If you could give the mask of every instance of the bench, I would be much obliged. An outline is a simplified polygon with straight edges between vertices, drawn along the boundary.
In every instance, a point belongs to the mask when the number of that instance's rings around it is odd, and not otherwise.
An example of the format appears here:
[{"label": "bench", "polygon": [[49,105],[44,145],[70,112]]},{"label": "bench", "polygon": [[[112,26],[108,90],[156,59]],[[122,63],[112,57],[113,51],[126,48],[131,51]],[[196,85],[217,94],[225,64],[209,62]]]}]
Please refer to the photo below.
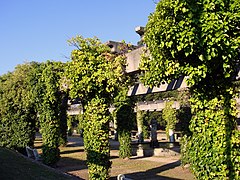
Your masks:
[{"label": "bench", "polygon": [[38,154],[37,149],[29,147],[30,146],[26,146],[26,150],[28,158],[31,158],[35,160],[40,161],[41,159],[40,155]]}]

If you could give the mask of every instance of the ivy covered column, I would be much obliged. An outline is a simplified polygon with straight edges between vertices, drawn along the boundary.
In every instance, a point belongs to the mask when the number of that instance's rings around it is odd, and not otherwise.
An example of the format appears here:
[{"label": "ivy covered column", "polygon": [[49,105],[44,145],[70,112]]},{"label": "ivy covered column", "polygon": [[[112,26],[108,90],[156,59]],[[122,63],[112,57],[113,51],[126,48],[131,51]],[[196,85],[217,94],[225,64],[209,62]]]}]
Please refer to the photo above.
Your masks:
[{"label": "ivy covered column", "polygon": [[60,94],[61,105],[60,106],[60,115],[59,113],[60,121],[60,131],[59,144],[63,146],[66,146],[67,144],[67,134],[68,128],[67,121],[68,117],[67,117],[68,101],[68,92],[64,92],[63,91],[59,92]]},{"label": "ivy covered column", "polygon": [[97,38],[83,38],[81,35],[71,39],[69,43],[77,48],[71,52],[71,61],[67,63],[66,75],[69,85],[69,94],[72,99],[79,98],[83,106],[84,110],[83,118],[84,124],[84,144],[87,155],[87,161],[89,173],[89,178],[98,180],[103,179],[109,179],[109,170],[111,166],[109,152],[110,152],[109,139],[109,126],[110,114],[108,109],[113,102],[115,96],[116,96],[119,85],[123,83],[125,79],[123,77],[123,70],[125,62],[125,56],[113,54],[110,53],[110,49],[106,44],[102,44]]},{"label": "ivy covered column", "polygon": [[166,132],[167,138],[168,138],[170,142],[175,142],[174,132],[176,123],[177,123],[176,110],[172,107],[173,103],[173,101],[166,101],[165,104],[165,108],[163,109],[162,116],[163,118],[166,122]]},{"label": "ivy covered column", "polygon": [[137,122],[138,136],[138,142],[141,143],[144,141],[143,130],[143,115],[142,111],[138,109],[137,111],[137,115],[136,116]]},{"label": "ivy covered column", "polygon": [[119,157],[122,158],[129,158],[131,155],[131,133],[133,122],[133,109],[131,105],[127,104],[122,104],[121,106],[116,108],[116,113],[117,123],[118,139],[120,144],[119,149]]},{"label": "ivy covered column", "polygon": [[233,0],[229,1],[221,0],[188,0],[184,1],[162,0],[156,5],[156,11],[150,15],[145,31],[144,38],[147,48],[147,53],[142,57],[141,68],[144,73],[143,79],[144,83],[150,86],[158,86],[165,82],[169,83],[174,79],[184,76],[191,93],[190,101],[193,115],[190,124],[191,134],[189,132],[187,154],[191,169],[198,179],[239,179],[240,165],[240,148],[239,132],[236,126],[236,109],[235,98],[237,93],[234,81],[235,81],[239,71],[240,53],[239,49],[240,45],[240,7],[239,0]]},{"label": "ivy covered column", "polygon": [[[204,96],[200,93],[195,92],[190,100],[192,105],[192,110],[193,116],[191,121],[190,128],[192,135],[188,145],[187,146],[187,151],[190,158],[189,162],[192,166],[197,177],[202,177],[206,174],[212,178],[217,177],[229,177],[230,179],[234,179],[239,176],[240,164],[238,163],[240,156],[239,150],[240,146],[240,139],[235,136],[240,133],[236,129],[236,123],[235,119],[236,113],[236,103],[233,98],[232,94],[226,93],[210,99],[202,98],[207,96],[205,92]],[[200,158],[203,161],[199,161]]]},{"label": "ivy covered column", "polygon": [[87,163],[89,168],[88,170],[90,179],[109,179],[109,170],[111,166],[110,158],[109,139],[109,130],[110,114],[108,110],[108,105],[104,99],[94,98],[88,104],[84,113],[84,146],[87,153],[87,157],[88,161]]},{"label": "ivy covered column", "polygon": [[119,149],[119,157],[122,158],[128,158],[130,157],[132,153],[131,144],[131,132],[133,125],[134,113],[133,104],[131,100],[127,95],[128,91],[128,86],[130,85],[129,78],[130,77],[124,76],[125,81],[118,87],[118,91],[117,95],[114,100],[114,107],[116,108],[114,112],[117,123],[117,127],[118,139],[120,144]]},{"label": "ivy covered column", "polygon": [[59,147],[60,143],[59,138],[60,140],[60,126],[61,116],[66,109],[62,109],[62,95],[60,91],[60,80],[63,70],[63,64],[59,62],[54,62],[48,61],[40,66],[42,70],[39,80],[38,84],[39,92],[38,102],[39,102],[38,106],[38,110],[40,122],[40,128],[41,126],[40,132],[42,135],[43,145],[42,149],[43,153],[43,162],[48,165],[55,165],[60,158],[60,152]]}]

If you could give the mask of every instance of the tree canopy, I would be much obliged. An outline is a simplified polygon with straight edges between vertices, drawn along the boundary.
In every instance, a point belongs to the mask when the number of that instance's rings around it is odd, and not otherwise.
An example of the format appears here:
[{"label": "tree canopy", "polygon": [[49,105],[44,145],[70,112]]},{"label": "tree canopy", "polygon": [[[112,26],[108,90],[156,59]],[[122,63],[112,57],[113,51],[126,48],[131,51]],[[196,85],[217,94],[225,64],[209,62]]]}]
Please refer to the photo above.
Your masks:
[{"label": "tree canopy", "polygon": [[123,82],[123,65],[125,62],[125,58],[110,53],[110,48],[105,44],[101,43],[99,39],[95,38],[85,38],[78,36],[68,41],[70,44],[76,47],[76,49],[72,51],[71,58],[73,60],[68,63],[67,72],[67,78],[70,82],[69,81],[70,96],[73,98],[79,97],[83,102],[96,97],[104,97],[107,101],[111,101],[112,98],[117,89],[118,85]]},{"label": "tree canopy", "polygon": [[35,69],[39,64],[32,62],[21,65],[18,65],[13,72],[4,75],[0,77],[0,120],[1,124],[0,128],[1,140],[1,146],[5,146],[17,149],[21,151],[27,146],[33,145],[34,136],[35,134],[36,112],[35,101],[36,103],[36,92],[32,88],[36,84],[35,73]]},{"label": "tree canopy", "polygon": [[239,159],[240,155],[238,150],[240,146],[239,133],[236,129],[236,115],[237,115],[235,98],[237,93],[233,82],[238,73],[240,56],[240,4],[238,0],[200,0],[196,1],[192,0],[163,0],[158,3],[155,11],[149,18],[144,36],[144,41],[147,47],[145,55],[142,56],[141,69],[143,73],[142,79],[145,84],[151,86],[158,86],[164,82],[168,82],[181,76],[186,76],[191,95],[190,101],[191,105],[192,117],[190,124],[190,129],[192,133],[187,140],[187,158],[196,177],[200,179],[210,179],[217,178],[224,179],[228,178],[233,179],[238,179],[240,170]]},{"label": "tree canopy", "polygon": [[101,43],[99,39],[95,38],[85,38],[78,36],[69,41],[70,44],[75,46],[76,49],[72,51],[71,57],[71,61],[68,62],[66,70],[66,78],[69,84],[69,93],[71,98],[79,98],[83,106],[84,112],[83,111],[84,135],[84,144],[87,155],[87,160],[90,179],[109,179],[109,169],[111,166],[110,158],[109,135],[109,122],[111,117],[108,109],[117,93],[119,85],[124,82],[124,66],[125,60],[124,56],[110,53],[110,48],[105,44]]},{"label": "tree canopy", "polygon": [[142,70],[145,71],[144,78],[147,85],[157,85],[164,81],[169,81],[182,75],[187,76],[189,85],[197,85],[207,79],[212,86],[214,84],[214,88],[222,89],[215,84],[222,84],[223,79],[226,82],[237,75],[237,64],[239,63],[240,25],[240,15],[239,11],[240,7],[238,0],[225,1],[211,0],[202,0],[198,1],[188,0],[187,1],[179,0],[175,1],[171,0],[164,0],[157,4],[156,10],[149,18],[146,28],[146,32],[144,36],[144,40],[150,53],[150,57],[147,55],[143,57],[142,66]]}]

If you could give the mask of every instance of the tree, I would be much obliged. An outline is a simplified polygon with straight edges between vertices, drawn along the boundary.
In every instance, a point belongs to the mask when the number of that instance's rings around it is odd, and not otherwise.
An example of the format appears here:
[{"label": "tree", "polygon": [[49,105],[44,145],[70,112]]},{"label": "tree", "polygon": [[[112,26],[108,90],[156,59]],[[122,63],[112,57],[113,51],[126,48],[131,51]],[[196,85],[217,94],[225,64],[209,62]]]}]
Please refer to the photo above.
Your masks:
[{"label": "tree", "polygon": [[[134,107],[134,103],[127,94],[129,89],[129,86],[133,84],[133,79],[130,75],[124,74],[123,77],[123,81],[118,87],[116,97],[115,95],[113,106],[114,104],[115,109],[113,113],[114,117],[116,121],[117,130],[119,143],[120,144],[119,149],[119,157],[124,159],[125,158],[129,158],[131,155],[132,148],[131,147],[131,131],[133,127],[134,116],[134,112],[133,107]],[[126,48],[125,44],[122,44],[122,49]]]},{"label": "tree", "polygon": [[66,110],[67,104],[66,99],[66,93],[62,92],[60,87],[61,85],[60,81],[62,76],[63,68],[63,63],[56,63],[48,61],[47,63],[40,63],[32,62],[17,66],[13,72],[0,77],[0,117],[1,123],[0,127],[1,141],[1,146],[13,148],[18,150],[24,152],[26,146],[34,146],[35,132],[36,126],[39,122],[37,116],[40,120],[41,131],[43,139],[43,162],[50,165],[54,165],[59,159],[59,151],[58,147],[61,142],[66,142],[67,125],[66,124]]},{"label": "tree", "polygon": [[18,65],[13,72],[5,74],[0,77],[0,125],[0,145],[6,147],[13,148],[20,151],[20,152],[24,152],[26,146],[33,146],[35,135],[35,127],[37,116],[35,105],[36,93],[31,89],[36,83],[37,79],[35,77],[35,70],[38,66],[38,64],[34,62],[26,63],[22,65]]},{"label": "tree", "polygon": [[163,0],[158,3],[155,12],[149,17],[144,38],[148,51],[143,57],[141,67],[144,73],[143,80],[147,85],[153,86],[157,86],[164,82],[168,82],[181,76],[186,76],[191,95],[190,101],[192,112],[192,118],[190,124],[190,129],[192,133],[188,141],[188,150],[189,162],[194,173],[199,179],[227,178],[234,179],[239,179],[240,166],[239,164],[240,158],[239,149],[240,145],[239,136],[239,132],[236,128],[236,103],[234,99],[236,96],[233,80],[237,77],[240,53],[239,49],[240,45],[240,5],[238,0],[203,0],[195,1],[191,0],[183,1]]},{"label": "tree", "polygon": [[84,144],[87,155],[87,161],[90,179],[109,179],[109,170],[111,166],[110,158],[109,135],[109,125],[110,117],[109,108],[112,103],[118,87],[123,81],[123,65],[125,62],[124,56],[111,54],[110,49],[106,44],[102,44],[97,38],[84,38],[80,36],[75,37],[77,38],[72,38],[69,43],[77,48],[71,52],[71,61],[69,61],[66,70],[66,77],[69,81],[69,94],[72,99],[79,98],[81,101],[84,112],[83,116],[84,122]]},{"label": "tree", "polygon": [[64,64],[60,62],[55,62],[47,61],[46,63],[42,63],[40,69],[41,67],[41,72],[39,76],[39,79],[37,87],[38,89],[38,111],[40,123],[40,127],[41,127],[40,131],[42,135],[43,143],[43,162],[48,165],[54,165],[59,160],[60,156],[60,152],[59,147],[62,143],[66,142],[67,127],[66,110],[66,100],[65,94],[61,90],[61,79],[63,76]]},{"label": "tree", "polygon": [[117,125],[118,139],[120,144],[119,149],[119,157],[124,159],[130,157],[132,153],[131,142],[131,131],[133,126],[134,112],[132,105],[130,101],[124,101],[126,102],[122,102],[122,104],[117,104],[120,106],[115,106],[116,108],[116,113]]}]

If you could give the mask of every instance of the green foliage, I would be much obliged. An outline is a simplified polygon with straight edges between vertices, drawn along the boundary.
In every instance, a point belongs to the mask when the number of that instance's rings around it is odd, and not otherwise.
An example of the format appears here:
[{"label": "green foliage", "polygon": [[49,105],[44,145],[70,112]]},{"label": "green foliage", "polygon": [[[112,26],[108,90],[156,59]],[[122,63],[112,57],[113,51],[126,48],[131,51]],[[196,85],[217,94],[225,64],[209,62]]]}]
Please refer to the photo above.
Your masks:
[{"label": "green foliage", "polygon": [[[231,179],[238,179],[239,175],[239,141],[239,132],[233,130],[235,127],[235,108],[228,109],[231,107],[229,106],[235,107],[235,102],[230,99],[231,105],[226,103],[230,101],[228,98],[232,98],[226,95],[225,97],[217,98],[207,101],[202,102],[198,99],[203,97],[196,97],[195,102],[192,106],[194,116],[193,116],[190,128],[193,134],[189,142],[188,146],[187,153],[190,158],[189,162],[192,166],[192,168],[196,174],[197,177],[205,177],[206,175],[211,179],[216,178],[225,179],[227,176]],[[198,161],[200,157],[201,161]]]},{"label": "green foliage", "polygon": [[105,99],[101,99],[93,98],[86,106],[86,110],[84,113],[84,143],[85,149],[87,153],[87,160],[89,175],[89,179],[109,179],[109,168],[111,167],[111,163],[109,160],[110,155],[109,140],[109,128],[110,114],[108,110],[108,106],[105,103]]},{"label": "green foliage", "polygon": [[82,134],[82,132],[84,128],[83,119],[83,114],[79,113],[78,115],[68,115],[67,119],[68,135],[71,136],[73,132],[73,130],[76,130],[78,134],[79,133],[81,136]]},{"label": "green foliage", "polygon": [[69,115],[67,117],[67,133],[70,137],[72,135],[73,131],[73,125],[75,118],[75,116]]},{"label": "green foliage", "polygon": [[163,120],[162,116],[162,112],[160,111],[148,111],[145,113],[144,120],[144,125],[148,126],[150,125],[152,120],[155,119],[160,127],[162,128],[166,127],[166,121]]},{"label": "green foliage", "polygon": [[118,135],[119,144],[120,142],[121,146],[119,146],[119,157],[124,159],[126,158],[130,158],[132,154],[131,149],[132,151],[131,146],[131,132],[130,132],[126,130],[122,130],[124,131],[119,130],[118,134],[119,136]]},{"label": "green foliage", "polygon": [[189,90],[185,89],[181,89],[183,90],[180,90],[178,96],[176,100],[178,101],[180,105],[180,109],[177,110],[177,115],[178,123],[176,125],[176,131],[182,131],[180,132],[184,135],[190,136],[191,134],[191,132],[189,128],[190,122],[190,121],[192,117],[191,109],[189,100],[190,98],[190,94]]},{"label": "green foliage", "polygon": [[[40,122],[42,138],[43,138],[43,163],[50,165],[54,165],[58,161],[60,157],[60,153],[59,149],[61,133],[60,127],[61,125],[61,121],[67,121],[64,119],[65,115],[66,108],[62,108],[63,103],[63,99],[65,99],[64,95],[60,91],[61,86],[60,81],[63,71],[63,64],[58,62],[52,62],[48,61],[42,64],[41,68],[42,70],[41,75],[39,79],[38,85],[39,89],[39,102],[38,110]],[[67,130],[65,127],[65,134]],[[64,117],[61,116],[64,114]]]},{"label": "green foliage", "polygon": [[32,62],[17,66],[14,72],[5,75],[1,77],[0,85],[0,104],[1,110],[0,114],[1,126],[1,146],[5,146],[17,149],[24,149],[27,145],[32,147],[35,136],[35,127],[37,123],[37,113],[39,116],[44,143],[43,148],[44,162],[48,164],[54,164],[59,157],[58,143],[59,139],[59,116],[63,116],[65,110],[62,105],[62,95],[59,90],[59,78],[62,75],[55,71],[60,67],[61,63],[54,67],[54,63],[49,62],[41,65],[34,62]]},{"label": "green foliage", "polygon": [[232,178],[234,178],[236,179],[240,177],[240,170],[239,172],[240,166],[240,151],[239,153],[240,145],[240,131],[236,129],[232,132],[231,137],[231,141],[228,141],[232,143],[230,144],[229,145],[230,148],[228,149],[230,156],[231,161],[228,162],[233,163],[229,165],[232,169]]},{"label": "green foliage", "polygon": [[116,96],[119,84],[123,83],[125,79],[123,75],[125,61],[125,56],[110,53],[110,49],[107,45],[103,44],[96,38],[85,38],[78,36],[69,41],[70,44],[76,47],[76,49],[72,51],[71,60],[67,65],[66,72],[66,77],[69,82],[69,92],[71,99],[80,98],[82,104],[84,108],[84,143],[87,154],[87,159],[89,171],[89,179],[106,179],[109,177],[108,172],[111,165],[109,158],[109,153],[110,149],[108,140],[109,132],[108,126],[109,126],[110,115],[108,109],[113,101],[114,97]]},{"label": "green foliage", "polygon": [[180,141],[181,149],[180,148],[181,158],[181,162],[182,166],[183,166],[190,163],[190,161],[189,161],[191,157],[190,156],[188,152],[190,144],[189,141],[190,143],[190,136],[189,136],[185,134],[181,137]]},{"label": "green foliage", "polygon": [[65,92],[61,91],[60,94],[60,102],[57,103],[61,103],[60,106],[59,119],[60,117],[60,135],[59,144],[63,146],[66,146],[67,142],[67,131],[68,127],[67,122],[68,117],[67,117],[68,101],[68,92]]},{"label": "green foliage", "polygon": [[[231,79],[236,73],[236,64],[239,57],[239,52],[238,50],[240,41],[239,38],[239,4],[237,0],[227,1],[219,0],[221,1],[214,0],[208,1],[202,0],[197,3],[191,0],[183,1],[164,0],[157,4],[156,10],[149,18],[146,28],[144,39],[151,56],[151,59],[146,52],[142,59],[141,68],[145,73],[143,78],[148,85],[158,85],[165,81],[169,82],[173,79],[177,78],[181,75],[189,76],[188,81],[189,85],[197,85],[205,79],[209,79],[209,85],[213,81],[219,81],[219,83],[225,79]],[[216,75],[223,78],[214,79]]]},{"label": "green foliage", "polygon": [[18,150],[21,150],[25,148],[25,146],[32,146],[33,144],[35,132],[36,115],[35,104],[36,95],[32,87],[36,84],[35,71],[37,67],[37,63],[32,62],[17,66],[13,72],[4,75],[0,77],[0,145],[6,147],[14,148]]},{"label": "green foliage", "polygon": [[144,117],[143,119],[144,115],[144,114],[141,110],[137,109],[136,116],[137,123],[138,133],[138,140],[139,142],[143,142],[145,137],[144,136],[144,123],[143,125]]},{"label": "green foliage", "polygon": [[176,116],[178,120],[178,123],[176,125],[176,131],[182,131],[180,132],[184,135],[186,135],[190,136],[191,134],[191,132],[189,128],[191,118],[192,118],[191,108],[188,106],[181,106],[179,110],[177,110],[177,114]]},{"label": "green foliage", "polygon": [[72,129],[72,125],[75,119],[75,116],[69,115],[68,114],[67,121],[68,130],[71,129]]},{"label": "green foliage", "polygon": [[119,149],[119,157],[122,158],[129,158],[131,155],[131,133],[133,126],[134,113],[133,108],[133,103],[129,97],[127,95],[129,88],[129,87],[132,83],[132,80],[130,76],[125,75],[121,78],[123,78],[123,82],[118,87],[118,91],[114,99],[114,103],[113,104],[116,109],[114,111],[114,115],[116,119],[117,128],[118,138],[120,144]]},{"label": "green foliage", "polygon": [[122,104],[121,106],[117,107],[116,106],[116,110],[117,126],[118,137],[120,145],[119,150],[119,157],[122,158],[129,158],[131,155],[131,133],[134,116],[134,112],[132,107],[131,104]]},{"label": "green foliage", "polygon": [[77,129],[81,136],[83,136],[84,126],[84,115],[83,114],[79,114],[77,117],[78,124]]},{"label": "green foliage", "polygon": [[201,0],[197,2],[192,0],[182,1],[164,0],[159,2],[154,13],[150,16],[146,29],[144,40],[147,46],[146,54],[142,57],[141,67],[143,74],[142,80],[149,86],[159,85],[164,82],[168,82],[183,75],[188,77],[187,82],[190,89],[191,96],[190,101],[192,112],[192,118],[190,124],[190,128],[191,132],[186,140],[186,152],[191,168],[198,179],[239,179],[239,174],[240,170],[239,165],[239,133],[236,133],[236,113],[234,100],[235,96],[235,84],[232,82],[237,75],[238,70],[240,53],[239,49],[240,45],[240,33],[239,29],[240,25],[240,6],[238,0],[225,1],[223,0]]},{"label": "green foliage", "polygon": [[76,46],[77,49],[72,51],[72,61],[69,62],[66,71],[66,75],[69,80],[70,96],[73,98],[79,97],[83,103],[96,96],[100,97],[104,97],[110,102],[113,96],[116,91],[118,84],[123,81],[123,65],[125,62],[125,56],[110,54],[110,49],[107,45],[103,44],[96,38],[85,38],[78,36],[69,41],[70,44]]},{"label": "green foliage", "polygon": [[139,102],[143,101],[147,101],[160,100],[168,98],[174,99],[174,100],[178,98],[178,94],[179,94],[178,90],[171,90],[173,91],[160,92],[148,94],[139,95],[132,97],[131,97],[134,101]]},{"label": "green foliage", "polygon": [[150,125],[152,120],[156,120],[157,122],[157,128],[162,130],[165,129],[166,125],[166,121],[163,120],[162,116],[162,112],[160,111],[141,111],[137,112],[137,121],[139,121],[140,125],[141,127],[142,125],[142,133],[143,139],[148,139],[150,136]]},{"label": "green foliage", "polygon": [[173,103],[173,101],[166,101],[165,107],[162,112],[162,117],[164,121],[165,119],[166,123],[166,133],[168,138],[169,136],[169,130],[172,129],[170,130],[175,130],[175,126],[177,122],[176,113],[176,109],[175,109],[172,107]]},{"label": "green foliage", "polygon": [[143,127],[143,139],[149,139],[150,138],[149,127],[147,123],[147,126],[144,122]]}]

